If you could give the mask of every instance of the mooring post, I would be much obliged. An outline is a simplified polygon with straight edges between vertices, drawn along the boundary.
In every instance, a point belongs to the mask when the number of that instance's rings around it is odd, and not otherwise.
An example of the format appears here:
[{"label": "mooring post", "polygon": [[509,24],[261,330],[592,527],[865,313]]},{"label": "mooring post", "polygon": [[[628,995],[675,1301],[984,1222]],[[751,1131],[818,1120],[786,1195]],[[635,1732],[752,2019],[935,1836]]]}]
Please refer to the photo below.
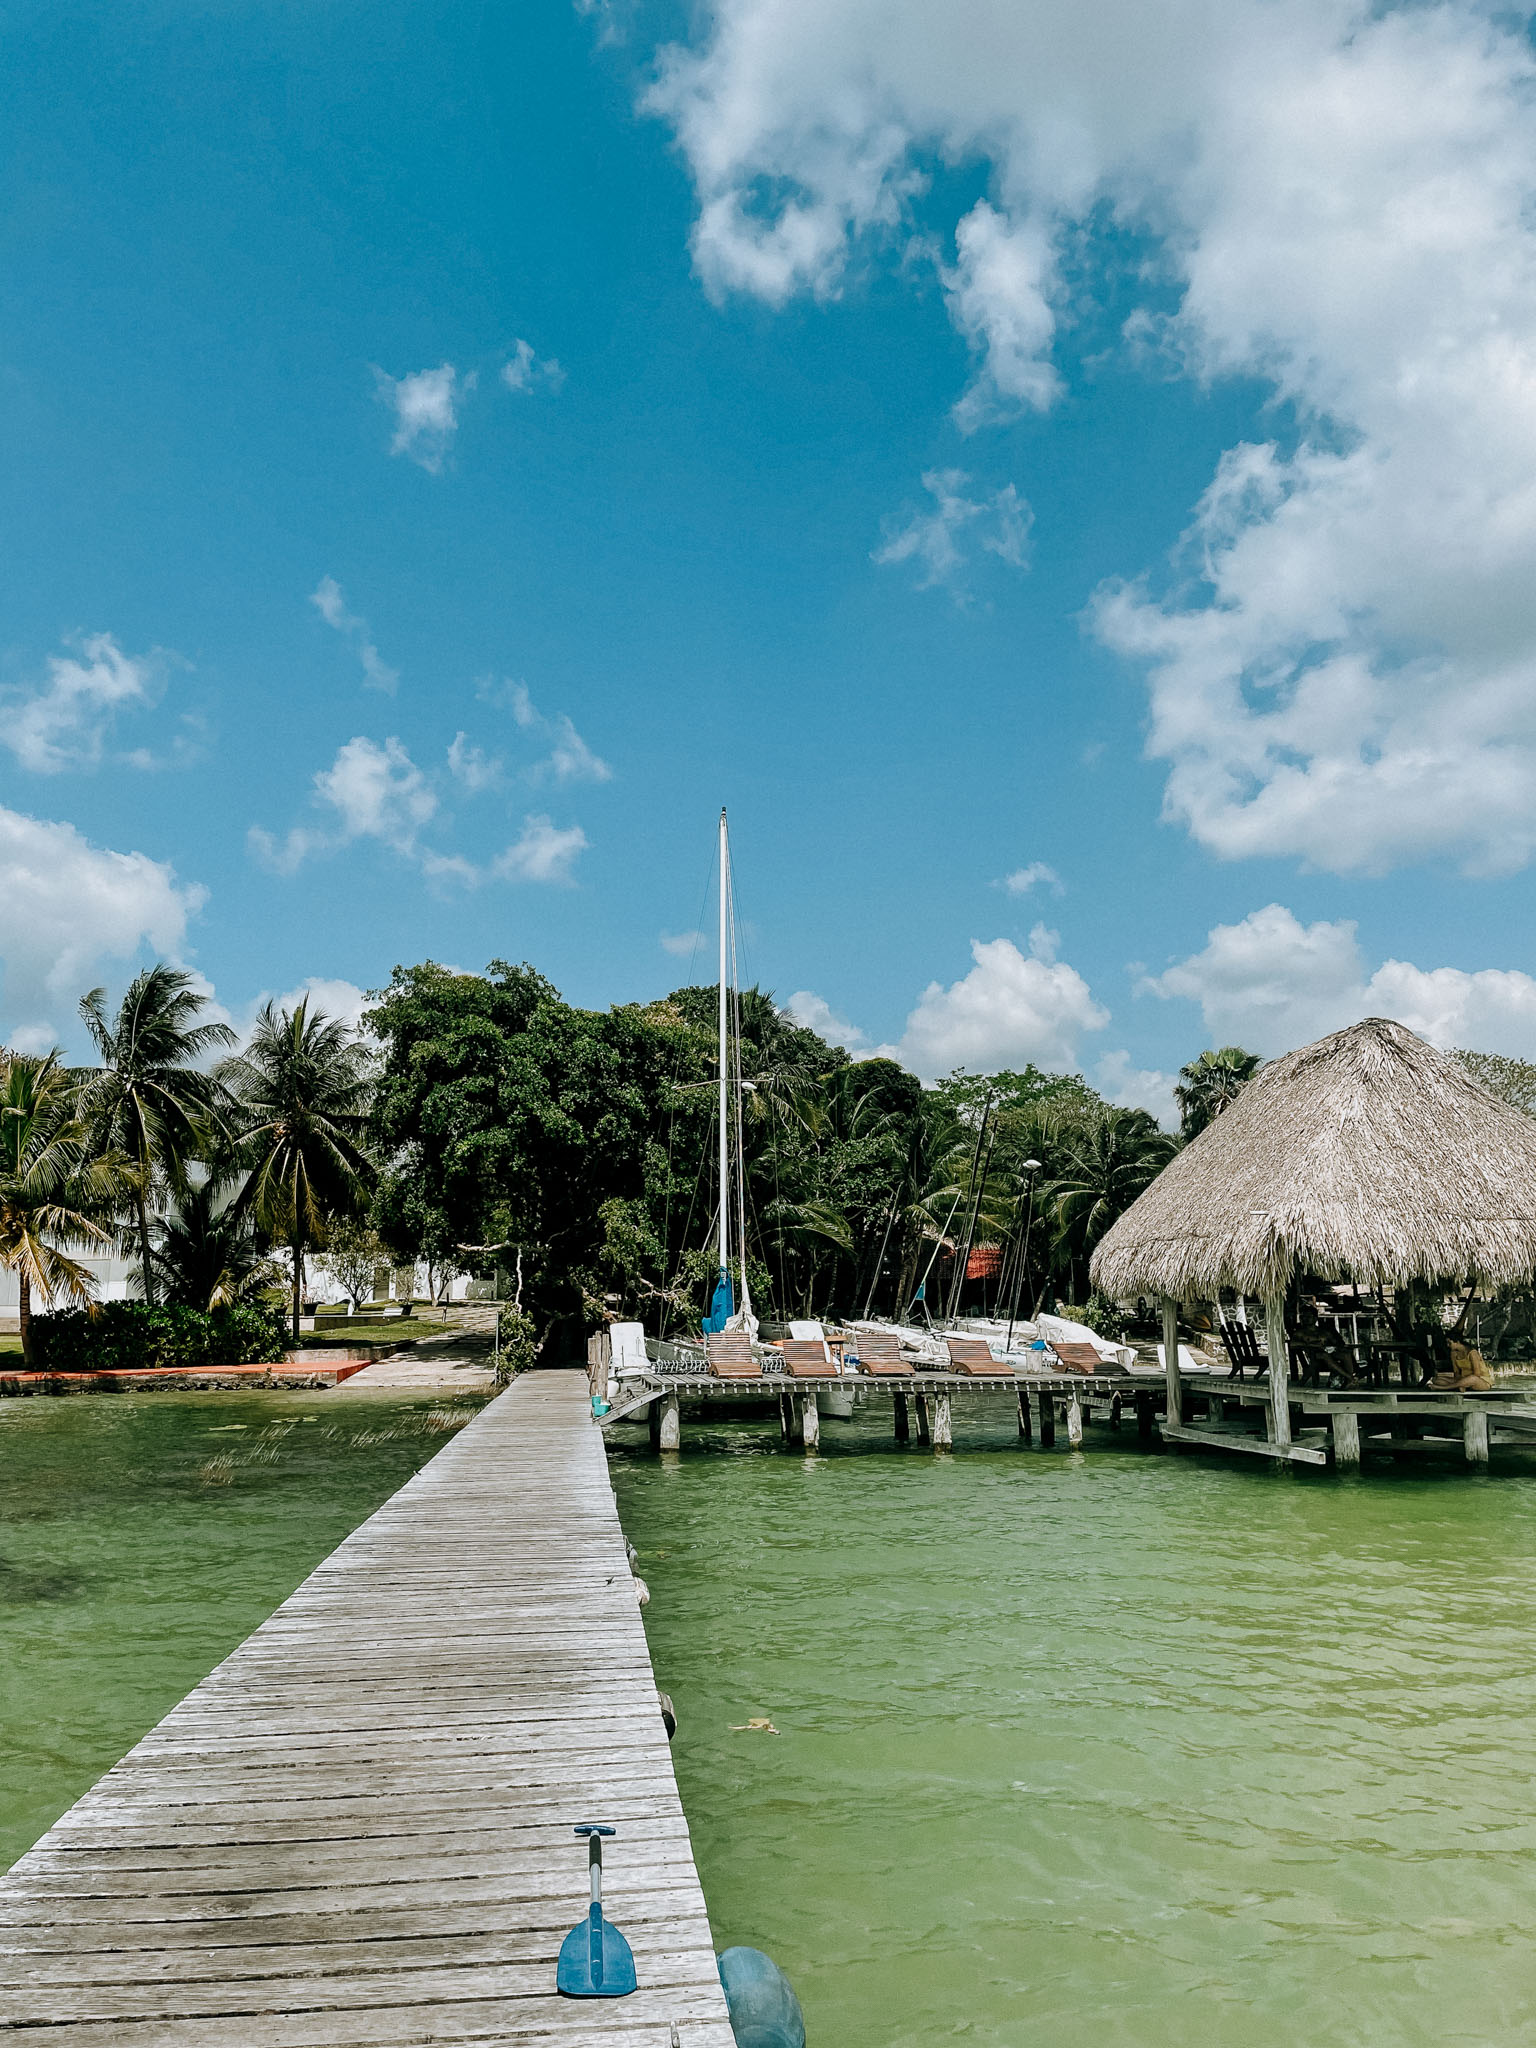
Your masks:
[{"label": "mooring post", "polygon": [[1489,1416],[1485,1409],[1476,1409],[1466,1415],[1464,1426],[1465,1455],[1468,1463],[1486,1465],[1489,1461]]},{"label": "mooring post", "polygon": [[910,1421],[907,1395],[902,1392],[895,1392],[893,1397],[894,1413],[894,1437],[897,1442],[907,1442],[910,1438]]},{"label": "mooring post", "polygon": [[936,1394],[933,1405],[932,1436],[935,1450],[952,1448],[951,1397],[948,1392]]},{"label": "mooring post", "polygon": [[1359,1419],[1357,1412],[1346,1410],[1333,1410],[1330,1417],[1335,1469],[1358,1467],[1361,1462]]},{"label": "mooring post", "polygon": [[1049,1390],[1043,1389],[1039,1391],[1040,1441],[1042,1448],[1049,1448],[1055,1444],[1055,1397]]},{"label": "mooring post", "polygon": [[819,1441],[819,1414],[817,1396],[814,1391],[807,1391],[800,1399],[800,1439],[805,1451],[815,1451]]},{"label": "mooring post", "polygon": [[1032,1441],[1032,1426],[1028,1392],[1024,1386],[1020,1385],[1017,1392],[1018,1418],[1018,1430],[1020,1439],[1026,1442]]},{"label": "mooring post", "polygon": [[932,1438],[928,1399],[926,1395],[919,1393],[915,1397],[918,1442],[923,1445],[931,1444]]},{"label": "mooring post", "polygon": [[1153,1397],[1149,1393],[1139,1392],[1135,1395],[1135,1405],[1137,1420],[1137,1432],[1139,1440],[1150,1440],[1154,1434],[1155,1414]]},{"label": "mooring post", "polygon": [[674,1389],[668,1391],[662,1398],[661,1402],[652,1406],[660,1408],[658,1446],[661,1451],[676,1451],[680,1449],[681,1430],[679,1393]]},{"label": "mooring post", "polygon": [[1180,1375],[1177,1320],[1178,1304],[1170,1297],[1164,1297],[1162,1304],[1162,1322],[1167,1410],[1166,1417],[1169,1424],[1176,1427],[1183,1423],[1182,1384]]},{"label": "mooring post", "polygon": [[1266,1340],[1269,1359],[1271,1427],[1271,1441],[1280,1447],[1289,1447],[1292,1440],[1288,1385],[1288,1354],[1285,1336],[1283,1295],[1273,1295],[1265,1300]]}]

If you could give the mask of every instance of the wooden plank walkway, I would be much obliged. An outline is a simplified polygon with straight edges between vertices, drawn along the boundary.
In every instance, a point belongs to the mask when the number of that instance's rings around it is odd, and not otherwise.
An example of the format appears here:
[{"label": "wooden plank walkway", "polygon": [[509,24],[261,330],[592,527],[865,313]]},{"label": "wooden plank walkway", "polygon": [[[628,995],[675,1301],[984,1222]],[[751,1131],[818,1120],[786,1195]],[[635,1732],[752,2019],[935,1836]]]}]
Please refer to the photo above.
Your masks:
[{"label": "wooden plank walkway", "polygon": [[[0,2037],[10,2048],[398,2048],[421,2043],[509,2043],[521,2048],[731,2048],[733,2042],[599,1432],[591,1423],[584,1372],[548,1372],[517,1380],[316,1570],[298,1591],[0,1879]],[[604,1867],[607,1905],[634,1945],[641,1989],[627,2000],[567,2001],[553,1991],[558,1942],[587,1906],[586,1856],[571,1827],[589,1818],[618,1824]]]}]

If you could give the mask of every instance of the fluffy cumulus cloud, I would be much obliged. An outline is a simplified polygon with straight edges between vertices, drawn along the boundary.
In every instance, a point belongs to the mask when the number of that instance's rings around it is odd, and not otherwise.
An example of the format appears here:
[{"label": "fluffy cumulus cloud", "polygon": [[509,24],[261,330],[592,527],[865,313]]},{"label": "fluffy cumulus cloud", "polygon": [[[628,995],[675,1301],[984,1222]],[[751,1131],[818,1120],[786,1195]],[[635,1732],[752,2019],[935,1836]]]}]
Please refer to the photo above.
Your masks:
[{"label": "fluffy cumulus cloud", "polygon": [[493,864],[493,872],[500,878],[541,883],[568,883],[575,860],[589,843],[580,826],[557,828],[547,815],[532,815],[525,818],[521,835]]},{"label": "fluffy cumulus cloud", "polygon": [[509,679],[482,684],[480,694],[484,700],[510,712],[517,727],[548,747],[548,752],[529,764],[525,772],[535,782],[549,777],[561,784],[577,781],[606,782],[614,776],[610,764],[592,751],[565,713],[547,717],[535,704],[525,682]]},{"label": "fluffy cumulus cloud", "polygon": [[1054,869],[1044,862],[1036,861],[1010,873],[1003,878],[1002,885],[1011,895],[1025,895],[1037,887],[1046,887],[1055,895],[1063,895],[1065,886]]},{"label": "fluffy cumulus cloud", "polygon": [[971,480],[963,470],[949,469],[924,472],[921,482],[933,501],[931,509],[913,510],[903,521],[893,522],[871,559],[883,566],[911,563],[917,572],[918,588],[946,585],[956,597],[965,597],[964,575],[977,549],[1015,568],[1025,568],[1027,543],[1032,513],[1012,484],[979,496],[966,495]]},{"label": "fluffy cumulus cloud", "polygon": [[327,625],[351,642],[361,665],[366,685],[392,695],[398,686],[399,673],[384,662],[372,639],[366,620],[347,609],[342,587],[331,577],[325,576],[311,596],[311,602]]},{"label": "fluffy cumulus cloud", "polygon": [[820,994],[807,990],[793,992],[784,1007],[786,1014],[796,1023],[815,1032],[828,1043],[854,1052],[868,1048],[868,1039],[861,1029],[838,1015]]},{"label": "fluffy cumulus cloud", "polygon": [[1235,924],[1212,928],[1204,949],[1142,983],[1145,992],[1199,1003],[1207,1032],[1214,1042],[1236,1042],[1272,1056],[1370,1015],[1393,1017],[1438,1045],[1465,1047],[1527,1058],[1536,1057],[1536,979],[1517,970],[1426,968],[1392,959],[1367,972],[1352,920],[1319,921],[1305,927],[1288,908],[1273,903]]},{"label": "fluffy cumulus cloud", "polygon": [[1092,1070],[1092,1084],[1105,1099],[1118,1107],[1147,1109],[1167,1130],[1178,1130],[1180,1115],[1174,1093],[1175,1077],[1156,1069],[1137,1069],[1127,1051],[1123,1049],[1101,1055]]},{"label": "fluffy cumulus cloud", "polygon": [[[96,768],[108,757],[115,723],[122,714],[147,709],[157,702],[162,691],[161,664],[155,657],[132,657],[123,652],[110,633],[85,636],[74,653],[50,657],[42,683],[0,692],[0,738],[23,768],[42,774]],[[152,756],[141,750],[112,757],[136,766],[155,766]]]},{"label": "fluffy cumulus cloud", "polygon": [[1109,1013],[1094,1001],[1086,981],[1073,967],[1056,959],[1057,937],[1042,925],[1033,930],[1027,955],[1006,938],[972,943],[973,968],[947,988],[937,981],[930,984],[909,1016],[898,1045],[885,1048],[926,1079],[960,1066],[976,1071],[1023,1067],[1030,1062],[1049,1069],[1077,1069],[1081,1035],[1103,1029]]},{"label": "fluffy cumulus cloud", "polygon": [[42,820],[0,807],[0,968],[0,1041],[25,1050],[44,1050],[73,1025],[76,1000],[100,977],[106,964],[132,962],[143,945],[162,955],[177,953],[207,893],[198,885],[180,882],[171,866],[137,852],[122,853],[94,846],[70,824]]},{"label": "fluffy cumulus cloud", "polygon": [[394,429],[390,453],[405,456],[433,474],[440,472],[458,425],[460,404],[475,387],[474,371],[461,376],[453,365],[445,363],[434,369],[425,369],[396,379],[381,370],[375,370],[377,394],[393,415]]},{"label": "fluffy cumulus cloud", "polygon": [[[1095,629],[1150,675],[1152,750],[1168,763],[1167,811],[1221,855],[1298,855],[1341,872],[1442,855],[1477,871],[1520,866],[1536,842],[1536,204],[1536,59],[1520,18],[1467,0],[1384,8],[1363,0],[1170,0],[1166,6],[958,0],[716,0],[701,13],[695,43],[662,52],[648,106],[673,126],[698,190],[693,258],[710,292],[833,297],[872,250],[932,253],[952,320],[975,353],[975,374],[957,404],[962,427],[1054,402],[1056,339],[1075,292],[1099,289],[1083,254],[1104,219],[1132,232],[1137,347],[1192,376],[1260,378],[1278,400],[1274,430],[1226,452],[1197,507],[1179,560],[1099,594]],[[985,164],[990,189],[962,214],[916,231],[915,201],[939,165]],[[932,580],[947,540],[930,515],[906,555]]]}]

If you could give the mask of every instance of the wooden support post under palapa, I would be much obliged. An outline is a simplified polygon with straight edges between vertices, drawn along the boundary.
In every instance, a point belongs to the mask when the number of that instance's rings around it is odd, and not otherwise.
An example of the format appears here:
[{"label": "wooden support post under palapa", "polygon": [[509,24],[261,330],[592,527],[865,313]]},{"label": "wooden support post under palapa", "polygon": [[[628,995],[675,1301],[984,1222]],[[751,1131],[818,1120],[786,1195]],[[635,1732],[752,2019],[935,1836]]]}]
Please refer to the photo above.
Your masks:
[{"label": "wooden support post under palapa", "polygon": [[1177,1320],[1178,1304],[1170,1297],[1164,1297],[1162,1304],[1162,1324],[1167,1405],[1166,1418],[1172,1426],[1180,1426],[1183,1420],[1182,1401],[1182,1386],[1178,1362],[1179,1357]]},{"label": "wooden support post under palapa", "polygon": [[1353,1411],[1335,1410],[1331,1415],[1331,1429],[1335,1468],[1359,1467],[1361,1461],[1359,1415]]},{"label": "wooden support post under palapa", "polygon": [[1464,1441],[1467,1463],[1486,1465],[1489,1461],[1489,1417],[1486,1410],[1479,1409],[1467,1414],[1464,1424]]},{"label": "wooden support post under palapa", "polygon": [[1285,1337],[1283,1296],[1270,1296],[1265,1301],[1266,1338],[1269,1361],[1271,1440],[1279,1447],[1289,1447],[1291,1440],[1291,1426],[1288,1384],[1288,1351]]}]

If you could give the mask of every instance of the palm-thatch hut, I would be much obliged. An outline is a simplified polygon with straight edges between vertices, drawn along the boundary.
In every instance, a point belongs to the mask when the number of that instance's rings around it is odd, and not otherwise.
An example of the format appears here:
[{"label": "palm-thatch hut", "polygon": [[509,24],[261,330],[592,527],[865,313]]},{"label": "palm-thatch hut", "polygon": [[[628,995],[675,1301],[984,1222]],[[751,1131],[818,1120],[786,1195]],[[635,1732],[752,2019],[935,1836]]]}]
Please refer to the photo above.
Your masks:
[{"label": "palm-thatch hut", "polygon": [[1394,1021],[1372,1018],[1282,1057],[1259,1071],[1228,1110],[1184,1148],[1102,1239],[1091,1264],[1094,1286],[1117,1298],[1140,1293],[1163,1297],[1170,1423],[1180,1422],[1175,1307],[1190,1297],[1217,1298],[1225,1288],[1266,1301],[1274,1441],[1289,1444],[1283,1301],[1289,1281],[1300,1274],[1400,1288],[1414,1282],[1512,1284],[1536,1273],[1536,1122],[1489,1093],[1456,1061]]}]

